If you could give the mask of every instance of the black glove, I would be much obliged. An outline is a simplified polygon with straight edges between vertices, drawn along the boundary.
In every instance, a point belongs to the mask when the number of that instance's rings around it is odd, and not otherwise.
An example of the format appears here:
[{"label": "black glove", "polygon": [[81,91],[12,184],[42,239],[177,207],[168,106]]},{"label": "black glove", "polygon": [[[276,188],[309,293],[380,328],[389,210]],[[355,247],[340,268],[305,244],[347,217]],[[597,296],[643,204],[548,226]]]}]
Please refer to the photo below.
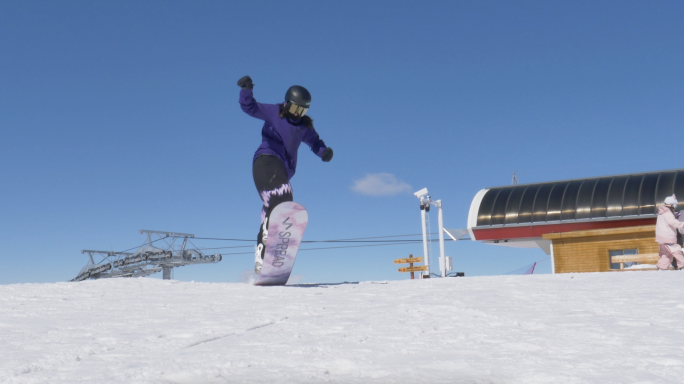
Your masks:
[{"label": "black glove", "polygon": [[253,89],[253,85],[254,86],[251,78],[249,77],[251,76],[244,76],[238,80],[237,85],[243,89]]},{"label": "black glove", "polygon": [[329,147],[325,149],[322,154],[322,160],[325,162],[330,162],[333,157],[333,152],[332,148]]}]

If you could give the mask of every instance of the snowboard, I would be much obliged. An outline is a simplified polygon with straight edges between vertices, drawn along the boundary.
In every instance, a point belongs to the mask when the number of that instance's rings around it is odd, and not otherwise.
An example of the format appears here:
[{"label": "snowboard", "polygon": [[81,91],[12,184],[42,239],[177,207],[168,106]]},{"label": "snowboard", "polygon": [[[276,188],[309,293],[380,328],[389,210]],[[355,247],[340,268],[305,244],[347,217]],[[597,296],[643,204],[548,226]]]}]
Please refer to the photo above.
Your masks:
[{"label": "snowboard", "polygon": [[303,206],[295,202],[284,202],[277,205],[270,214],[268,226],[268,235],[262,269],[254,285],[282,285],[286,284],[293,269],[297,252],[308,222],[308,214]]}]

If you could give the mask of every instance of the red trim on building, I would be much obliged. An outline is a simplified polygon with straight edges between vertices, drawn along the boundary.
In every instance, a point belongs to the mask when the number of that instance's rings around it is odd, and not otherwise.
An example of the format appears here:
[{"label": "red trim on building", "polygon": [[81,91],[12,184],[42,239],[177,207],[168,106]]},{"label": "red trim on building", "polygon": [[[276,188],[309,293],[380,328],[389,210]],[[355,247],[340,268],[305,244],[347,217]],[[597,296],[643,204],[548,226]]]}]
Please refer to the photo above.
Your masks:
[{"label": "red trim on building", "polygon": [[585,230],[602,229],[637,226],[652,225],[656,224],[656,218],[646,218],[644,219],[616,220],[612,221],[581,222],[571,223],[563,223],[547,225],[537,225],[509,227],[500,227],[488,229],[473,229],[476,240],[497,240],[523,238],[540,237],[544,234]]}]

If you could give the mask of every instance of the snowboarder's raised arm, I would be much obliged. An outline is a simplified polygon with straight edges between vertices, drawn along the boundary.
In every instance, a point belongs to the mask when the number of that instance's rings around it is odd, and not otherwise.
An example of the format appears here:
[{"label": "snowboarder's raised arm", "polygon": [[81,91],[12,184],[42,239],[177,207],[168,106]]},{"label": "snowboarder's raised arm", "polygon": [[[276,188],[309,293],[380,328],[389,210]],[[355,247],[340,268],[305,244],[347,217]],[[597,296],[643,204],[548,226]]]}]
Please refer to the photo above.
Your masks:
[{"label": "snowboarder's raised arm", "polygon": [[323,140],[321,140],[318,134],[312,126],[307,131],[302,140],[305,143],[311,147],[312,152],[322,159],[323,161],[328,162],[332,159],[333,155],[332,149],[326,146]]},{"label": "snowboarder's raised arm", "polygon": [[277,105],[257,103],[253,96],[253,85],[252,80],[249,76],[245,76],[239,80],[237,84],[241,87],[239,102],[241,107],[244,112],[253,117],[266,121],[272,121],[273,118],[278,116],[279,108]]}]

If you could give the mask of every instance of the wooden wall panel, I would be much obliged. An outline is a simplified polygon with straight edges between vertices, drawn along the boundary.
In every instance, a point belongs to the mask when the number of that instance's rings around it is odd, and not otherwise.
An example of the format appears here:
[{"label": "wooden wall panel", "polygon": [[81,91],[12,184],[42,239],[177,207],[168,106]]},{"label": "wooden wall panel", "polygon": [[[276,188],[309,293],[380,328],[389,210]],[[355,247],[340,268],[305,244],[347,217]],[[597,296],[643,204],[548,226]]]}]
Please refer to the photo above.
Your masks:
[{"label": "wooden wall panel", "polygon": [[609,250],[636,249],[641,253],[658,253],[658,245],[655,241],[655,230],[654,226],[641,227],[639,232],[632,230],[628,233],[622,233],[618,228],[613,232],[608,231],[590,233],[588,230],[585,237],[583,233],[573,232],[564,237],[564,233],[553,234],[553,245],[555,268],[555,273],[592,272],[601,272],[610,271]]}]

